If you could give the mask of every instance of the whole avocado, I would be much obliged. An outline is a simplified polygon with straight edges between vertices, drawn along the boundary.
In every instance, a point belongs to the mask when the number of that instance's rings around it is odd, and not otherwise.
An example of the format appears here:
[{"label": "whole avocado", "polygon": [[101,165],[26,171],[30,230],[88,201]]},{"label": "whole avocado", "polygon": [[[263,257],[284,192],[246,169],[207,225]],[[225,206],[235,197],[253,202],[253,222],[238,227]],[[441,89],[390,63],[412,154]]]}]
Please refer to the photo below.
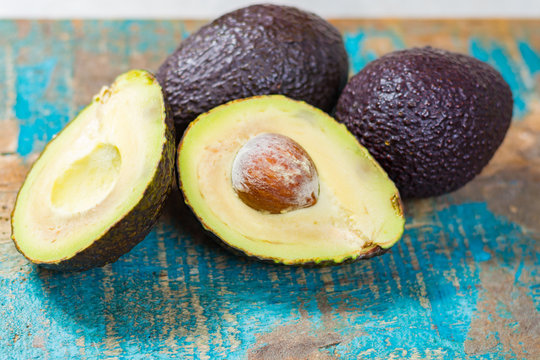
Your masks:
[{"label": "whole avocado", "polygon": [[513,102],[511,90],[498,71],[486,63],[466,55],[428,47],[423,47],[392,52],[370,63],[350,80],[339,99],[335,115],[337,119],[348,127],[388,173],[404,198],[437,196],[458,189],[476,176],[490,160],[502,142],[511,121]]},{"label": "whole avocado", "polygon": [[157,74],[173,112],[174,119],[179,133],[198,115],[226,102],[255,95],[282,94],[298,100],[302,100],[328,112],[333,109],[348,77],[348,57],[340,34],[336,28],[318,16],[293,7],[265,4],[246,7],[223,15],[186,38],[161,66]]},{"label": "whole avocado", "polygon": [[131,70],[117,77],[111,86],[105,86],[92,100],[45,148],[30,170],[18,193],[11,219],[12,232],[11,237],[17,249],[29,260],[46,268],[62,271],[82,271],[114,262],[144,239],[157,221],[174,180],[175,135],[173,121],[164,98],[161,87],[153,75],[143,70]]}]

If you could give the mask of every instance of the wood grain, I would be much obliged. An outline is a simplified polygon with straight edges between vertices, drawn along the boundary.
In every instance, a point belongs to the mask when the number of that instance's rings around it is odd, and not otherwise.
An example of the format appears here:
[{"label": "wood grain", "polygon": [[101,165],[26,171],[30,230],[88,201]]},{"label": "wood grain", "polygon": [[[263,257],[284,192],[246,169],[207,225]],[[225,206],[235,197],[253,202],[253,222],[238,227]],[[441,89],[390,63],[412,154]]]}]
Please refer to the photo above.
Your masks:
[{"label": "wood grain", "polygon": [[443,197],[406,202],[407,223],[404,238],[385,255],[368,261],[327,268],[302,268],[263,264],[230,254],[204,236],[192,215],[179,205],[179,193],[172,195],[162,219],[145,241],[112,265],[81,273],[65,274],[49,272],[26,262],[10,241],[9,217],[18,189],[31,163],[46,143],[90,100],[91,96],[120,73],[134,67],[155,70],[182,38],[205,22],[198,21],[0,21],[0,301],[0,354],[7,359],[77,358],[290,359],[375,359],[540,358],[540,277],[539,272],[540,204],[540,21],[474,20],[334,20],[334,24],[343,32],[353,74],[384,52],[405,47],[431,45],[468,53],[495,66],[511,86],[515,100],[514,121],[505,142],[483,174],[461,190]]}]

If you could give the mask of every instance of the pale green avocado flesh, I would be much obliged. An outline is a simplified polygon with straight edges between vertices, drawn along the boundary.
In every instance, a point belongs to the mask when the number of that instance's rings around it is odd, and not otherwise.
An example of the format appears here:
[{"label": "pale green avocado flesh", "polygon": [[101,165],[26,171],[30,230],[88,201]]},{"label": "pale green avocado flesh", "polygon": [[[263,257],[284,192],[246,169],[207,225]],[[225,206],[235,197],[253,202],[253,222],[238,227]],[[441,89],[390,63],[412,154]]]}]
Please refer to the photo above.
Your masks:
[{"label": "pale green avocado flesh", "polygon": [[[198,117],[187,129],[179,146],[177,163],[180,185],[186,201],[205,228],[217,236],[224,244],[248,255],[285,264],[336,263],[361,258],[377,249],[381,253],[400,239],[404,228],[404,218],[398,191],[387,175],[366,150],[345,127],[323,112],[303,102],[295,101],[279,95],[269,95],[234,101],[216,108]],[[237,152],[247,141],[262,133],[274,133],[287,136],[302,146],[314,162],[319,176],[319,195],[316,205],[279,214],[269,214],[246,205],[238,196],[231,185],[231,168]]]},{"label": "pale green avocado flesh", "polygon": [[[148,194],[148,188],[152,186],[152,199],[146,199],[146,213],[142,212],[136,216],[156,218],[155,212],[160,208],[164,195],[169,188],[173,177],[174,149],[172,130],[172,123],[168,122],[161,87],[151,74],[142,70],[132,70],[118,77],[110,87],[104,87],[88,106],[75,118],[50,142],[32,167],[19,192],[12,218],[12,238],[21,253],[35,263],[55,266],[70,261],[69,268],[85,268],[102,265],[114,260],[141,240],[140,232],[148,230],[134,225],[135,219],[126,219]],[[95,246],[102,247],[91,251],[92,259],[85,259],[86,264],[78,264],[75,258]],[[121,222],[125,229],[117,228]]]}]

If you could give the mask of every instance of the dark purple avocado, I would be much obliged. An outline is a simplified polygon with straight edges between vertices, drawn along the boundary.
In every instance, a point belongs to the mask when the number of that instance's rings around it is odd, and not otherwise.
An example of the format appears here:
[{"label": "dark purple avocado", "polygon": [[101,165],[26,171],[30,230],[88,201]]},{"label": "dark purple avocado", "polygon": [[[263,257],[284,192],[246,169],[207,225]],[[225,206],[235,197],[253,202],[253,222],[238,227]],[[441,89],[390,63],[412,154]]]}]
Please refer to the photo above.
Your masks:
[{"label": "dark purple avocado", "polygon": [[266,4],[246,7],[223,15],[186,38],[161,66],[157,74],[172,110],[179,135],[186,126],[200,114],[228,101],[257,95],[282,94],[297,100],[302,100],[327,112],[333,109],[348,77],[348,58],[341,35],[337,29],[319,16],[292,7]]},{"label": "dark purple avocado", "polygon": [[396,184],[403,198],[435,196],[456,190],[474,178],[490,160],[502,142],[512,119],[513,100],[511,90],[498,71],[486,63],[466,55],[428,47],[423,47],[392,52],[370,63],[349,81],[339,99],[336,110],[336,119],[345,124],[348,128],[371,153]]}]

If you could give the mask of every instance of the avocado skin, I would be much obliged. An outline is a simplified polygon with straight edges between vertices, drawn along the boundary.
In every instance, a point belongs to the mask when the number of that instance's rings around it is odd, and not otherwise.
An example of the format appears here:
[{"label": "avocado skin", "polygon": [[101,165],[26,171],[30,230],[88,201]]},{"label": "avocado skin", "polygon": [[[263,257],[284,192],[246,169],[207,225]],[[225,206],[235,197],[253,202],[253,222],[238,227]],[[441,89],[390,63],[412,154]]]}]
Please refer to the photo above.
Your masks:
[{"label": "avocado skin", "polygon": [[392,52],[370,63],[349,81],[338,101],[335,117],[347,127],[371,153],[396,184],[403,198],[426,197],[439,195],[456,190],[474,178],[490,160],[502,142],[511,121],[513,102],[511,90],[498,71],[489,65],[469,56],[429,47]]},{"label": "avocado skin", "polygon": [[228,101],[257,95],[272,94],[282,94],[297,100],[303,100],[327,112],[333,109],[348,77],[348,57],[339,31],[317,15],[291,7],[265,4],[251,6],[223,15],[185,39],[160,67],[156,76],[163,86],[168,101],[172,108],[178,135],[200,114]]},{"label": "avocado skin", "polygon": [[[146,237],[158,219],[165,201],[171,189],[174,180],[175,158],[176,149],[175,142],[175,129],[170,109],[165,99],[166,122],[165,141],[162,148],[161,158],[154,176],[145,191],[140,202],[129,212],[96,241],[70,258],[54,263],[40,263],[30,258],[27,259],[47,269],[59,271],[81,271],[103,266],[116,261],[121,256],[128,252]],[[17,241],[13,238],[17,250],[26,257],[17,245]],[[149,72],[148,77],[154,78]]]}]

